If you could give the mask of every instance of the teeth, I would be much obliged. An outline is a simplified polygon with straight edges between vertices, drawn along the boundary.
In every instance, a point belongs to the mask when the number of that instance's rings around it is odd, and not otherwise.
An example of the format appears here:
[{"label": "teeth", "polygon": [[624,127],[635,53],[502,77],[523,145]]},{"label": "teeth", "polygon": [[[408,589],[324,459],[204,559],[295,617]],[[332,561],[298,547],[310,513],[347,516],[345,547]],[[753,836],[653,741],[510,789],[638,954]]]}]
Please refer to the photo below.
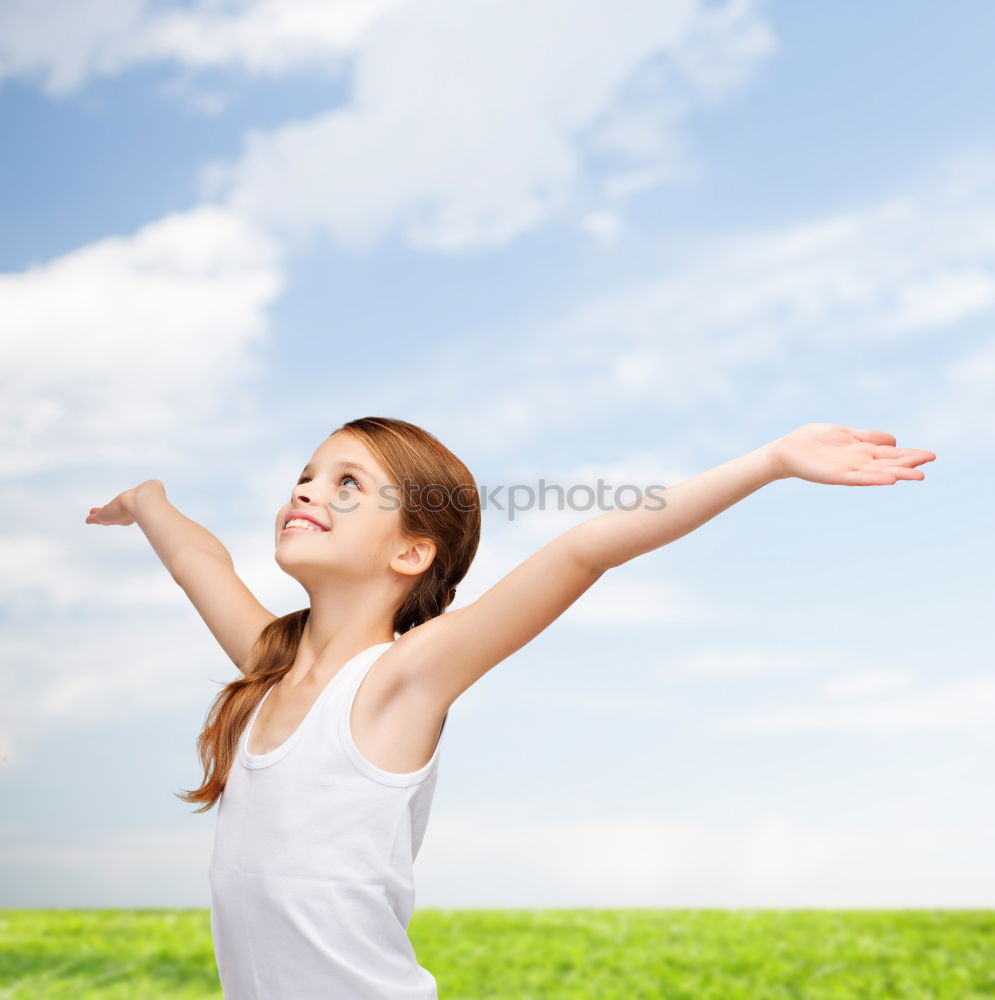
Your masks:
[{"label": "teeth", "polygon": [[319,532],[324,530],[307,519],[299,518],[292,518],[286,523],[285,528],[296,527],[304,528],[312,531]]}]

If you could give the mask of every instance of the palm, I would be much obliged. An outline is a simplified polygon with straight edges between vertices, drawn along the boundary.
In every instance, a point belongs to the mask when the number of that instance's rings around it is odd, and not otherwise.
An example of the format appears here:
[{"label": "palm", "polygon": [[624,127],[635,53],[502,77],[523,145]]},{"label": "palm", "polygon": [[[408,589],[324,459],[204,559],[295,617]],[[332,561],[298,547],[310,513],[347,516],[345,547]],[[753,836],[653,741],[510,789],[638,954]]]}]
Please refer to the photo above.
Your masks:
[{"label": "palm", "polygon": [[811,423],[803,426],[779,439],[774,446],[775,460],[780,474],[785,477],[794,477],[817,483],[840,485],[877,485],[892,484],[899,480],[923,480],[925,474],[915,467],[937,458],[933,452],[917,449],[897,448],[895,437],[881,430],[860,430],[829,423]]},{"label": "palm", "polygon": [[102,507],[92,507],[84,522],[90,524],[129,526],[134,523],[134,518],[126,503],[126,494],[131,492],[130,490],[120,494],[107,504]]}]

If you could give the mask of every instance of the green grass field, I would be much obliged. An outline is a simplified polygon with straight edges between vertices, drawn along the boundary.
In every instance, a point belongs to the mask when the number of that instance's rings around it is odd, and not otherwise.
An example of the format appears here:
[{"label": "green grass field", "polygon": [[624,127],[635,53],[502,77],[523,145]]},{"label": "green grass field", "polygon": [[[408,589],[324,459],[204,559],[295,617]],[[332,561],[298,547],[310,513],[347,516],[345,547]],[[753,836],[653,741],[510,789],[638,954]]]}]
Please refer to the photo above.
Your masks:
[{"label": "green grass field", "polygon": [[[419,961],[436,976],[442,1000],[753,1000],[995,1000],[995,910],[895,910],[437,910],[417,910],[409,930]],[[220,998],[207,910],[0,910],[0,1000],[155,1000],[159,998]]]}]

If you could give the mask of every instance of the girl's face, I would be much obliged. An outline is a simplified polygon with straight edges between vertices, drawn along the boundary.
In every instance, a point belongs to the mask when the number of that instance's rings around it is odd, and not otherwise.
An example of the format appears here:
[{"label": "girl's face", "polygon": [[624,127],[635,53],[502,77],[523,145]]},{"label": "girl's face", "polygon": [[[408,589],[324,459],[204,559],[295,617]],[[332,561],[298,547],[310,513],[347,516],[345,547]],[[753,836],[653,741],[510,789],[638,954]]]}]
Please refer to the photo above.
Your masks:
[{"label": "girl's face", "polygon": [[[338,575],[366,578],[388,565],[399,541],[399,494],[367,448],[348,431],[338,431],[320,444],[291,492],[291,500],[280,508],[275,525],[275,558],[280,568],[304,584],[307,579],[318,580],[331,569]],[[325,529],[285,528],[294,510],[305,513]]]}]

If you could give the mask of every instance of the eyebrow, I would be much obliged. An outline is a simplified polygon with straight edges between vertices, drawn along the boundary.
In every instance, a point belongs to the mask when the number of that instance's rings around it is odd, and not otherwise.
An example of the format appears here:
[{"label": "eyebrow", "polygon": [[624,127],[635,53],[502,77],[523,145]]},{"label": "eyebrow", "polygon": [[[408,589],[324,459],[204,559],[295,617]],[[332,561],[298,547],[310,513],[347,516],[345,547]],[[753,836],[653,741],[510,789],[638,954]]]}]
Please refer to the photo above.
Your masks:
[{"label": "eyebrow", "polygon": [[[371,481],[375,481],[376,478],[372,472],[359,463],[351,461],[341,461],[336,463],[340,468],[347,469],[352,469],[364,473]],[[312,466],[309,462],[302,471],[301,476],[312,470]]]}]

